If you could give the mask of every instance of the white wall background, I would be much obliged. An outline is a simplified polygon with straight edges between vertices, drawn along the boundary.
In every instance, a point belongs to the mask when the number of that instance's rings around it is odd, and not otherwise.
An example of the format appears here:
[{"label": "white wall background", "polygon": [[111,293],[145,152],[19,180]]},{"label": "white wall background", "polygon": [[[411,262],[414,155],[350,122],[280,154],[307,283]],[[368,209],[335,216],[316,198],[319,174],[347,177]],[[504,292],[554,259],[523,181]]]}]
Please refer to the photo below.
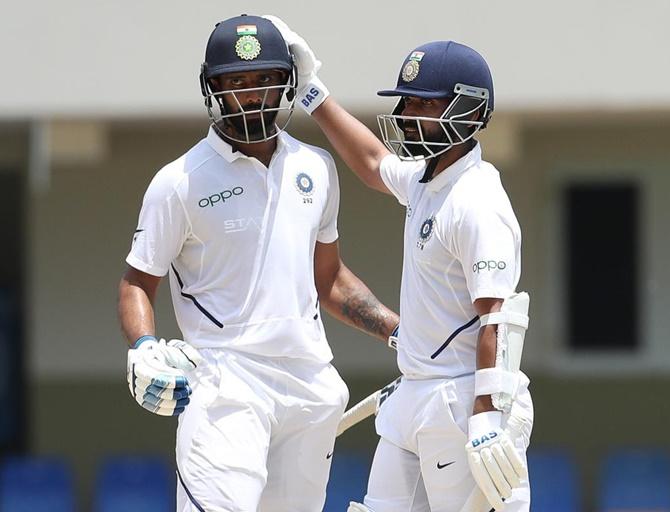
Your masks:
[{"label": "white wall background", "polygon": [[[175,119],[185,116],[206,124],[197,78],[206,40],[215,22],[244,12],[278,14],[309,40],[325,65],[321,75],[341,101],[359,114],[388,110],[391,101],[375,97],[376,89],[394,84],[402,58],[414,47],[429,40],[452,38],[469,44],[484,53],[494,71],[497,110],[549,112],[602,109],[639,111],[654,106],[670,109],[670,32],[666,27],[670,14],[669,0],[569,0],[553,3],[524,0],[461,2],[427,0],[406,4],[380,0],[324,2],[260,0],[243,4],[228,1],[120,0],[2,1],[2,23],[0,34],[0,120],[59,117],[117,117],[154,120],[139,140],[112,143],[101,163],[81,166],[55,165],[48,190],[32,197],[28,212],[31,220],[29,276],[31,372],[42,377],[79,375],[109,377],[123,370],[123,348],[114,314],[117,282],[123,267],[123,258],[146,182],[156,169],[194,141],[193,137],[163,139],[166,131],[155,123],[156,116]],[[366,204],[352,221],[346,244],[369,242],[376,252],[390,237],[373,235],[382,227],[392,233],[386,214],[368,205],[367,198],[350,196],[346,209]],[[384,351],[335,328],[334,338],[347,338],[338,355],[350,369],[391,371],[393,359]],[[387,282],[399,270],[361,267],[357,269],[387,301],[394,301],[398,282]],[[15,159],[12,139],[0,148],[0,161]],[[170,303],[162,301],[163,325],[169,326]],[[353,183],[347,194],[358,194],[361,187]]]},{"label": "white wall background", "polygon": [[498,108],[553,109],[644,107],[670,104],[670,32],[666,26],[670,15],[670,3],[666,0],[566,0],[559,2],[523,0],[464,2],[429,0],[413,2],[339,0],[335,2],[260,0],[246,3],[206,0],[192,2],[168,0],[37,0],[20,2],[3,0],[0,57],[3,72],[0,84],[0,118],[103,115],[139,117],[148,114],[169,116],[202,112],[197,76],[208,36],[215,22],[247,11],[253,14],[273,13],[279,15],[309,40],[324,63],[322,77],[345,104],[352,108],[376,111],[384,102],[374,96],[376,90],[394,83],[402,58],[416,45],[435,39],[456,39],[479,49],[490,62],[496,83]]}]

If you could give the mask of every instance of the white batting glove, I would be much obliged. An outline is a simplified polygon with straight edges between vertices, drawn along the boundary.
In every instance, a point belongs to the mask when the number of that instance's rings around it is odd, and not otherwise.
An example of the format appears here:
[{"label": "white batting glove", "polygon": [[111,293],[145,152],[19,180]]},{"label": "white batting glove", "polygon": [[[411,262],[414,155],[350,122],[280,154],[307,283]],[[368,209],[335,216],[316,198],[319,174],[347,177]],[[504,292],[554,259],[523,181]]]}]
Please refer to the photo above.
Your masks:
[{"label": "white batting glove", "polygon": [[466,445],[470,470],[478,486],[492,507],[496,510],[503,509],[504,500],[511,498],[513,488],[520,486],[521,482],[528,478],[528,471],[525,463],[516,450],[514,440],[518,437],[524,435],[523,429],[523,419],[511,416],[505,429],[501,428],[502,414],[499,410],[473,415],[469,421],[469,441]]},{"label": "white batting glove", "polygon": [[162,338],[159,342],[154,336],[144,336],[136,342],[135,346],[128,351],[127,368],[127,377],[130,393],[141,406],[152,413],[164,416],[176,416],[182,413],[190,400],[191,389],[185,373],[195,369],[202,359],[198,351],[184,341],[178,340],[171,340],[167,342]]},{"label": "white batting glove", "polygon": [[296,102],[310,115],[330,94],[326,86],[316,75],[323,64],[316,57],[309,45],[300,35],[295,32],[281,19],[272,15],[261,16],[272,22],[279,31],[287,44],[292,55],[297,69],[297,81]]}]

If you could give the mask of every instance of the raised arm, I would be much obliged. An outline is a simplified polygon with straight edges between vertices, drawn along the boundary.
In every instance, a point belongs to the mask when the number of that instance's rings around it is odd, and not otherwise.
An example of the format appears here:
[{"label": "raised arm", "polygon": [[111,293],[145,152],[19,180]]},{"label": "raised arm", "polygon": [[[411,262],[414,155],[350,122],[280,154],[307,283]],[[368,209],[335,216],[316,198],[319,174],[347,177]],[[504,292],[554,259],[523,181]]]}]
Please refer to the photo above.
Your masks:
[{"label": "raised arm", "polygon": [[298,74],[298,89],[296,93],[296,104],[300,106],[313,117],[343,160],[366,185],[383,193],[392,194],[381,179],[379,168],[381,160],[390,153],[376,135],[343,108],[329,95],[329,91],[316,75],[322,65],[305,40],[290,28],[280,19],[274,16],[263,16],[268,19],[280,30],[292,53]]},{"label": "raised arm", "polygon": [[380,162],[389,152],[379,139],[367,127],[338,104],[330,95],[312,112],[312,116],[342,159],[367,186],[384,193],[391,194],[381,178],[379,170]]}]

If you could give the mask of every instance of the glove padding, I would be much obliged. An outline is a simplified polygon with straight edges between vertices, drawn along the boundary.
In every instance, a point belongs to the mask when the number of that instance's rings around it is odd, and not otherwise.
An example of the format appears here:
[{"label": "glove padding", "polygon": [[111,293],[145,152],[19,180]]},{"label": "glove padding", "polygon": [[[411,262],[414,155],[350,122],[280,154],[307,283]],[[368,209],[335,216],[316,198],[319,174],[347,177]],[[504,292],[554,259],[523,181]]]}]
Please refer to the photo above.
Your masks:
[{"label": "glove padding", "polygon": [[182,413],[190,400],[191,389],[185,373],[194,370],[202,359],[197,350],[182,340],[171,340],[167,342],[163,338],[159,341],[153,340],[143,341],[137,348],[132,348],[128,351],[127,368],[127,379],[131,394],[142,407],[153,413],[164,416],[176,416]]},{"label": "glove padding", "polygon": [[322,64],[317,58],[305,39],[295,32],[281,19],[272,15],[263,15],[262,17],[271,21],[280,32],[292,55],[297,72],[296,100],[309,115],[328,97],[329,92],[325,85],[318,79],[317,74]]},{"label": "glove padding", "polygon": [[465,445],[471,472],[478,486],[488,501],[495,510],[503,509],[504,500],[511,498],[512,489],[521,485],[522,481],[528,479],[528,472],[526,464],[517,451],[514,440],[519,437],[523,437],[525,425],[522,417],[510,416],[505,429],[501,428],[502,413],[498,411],[476,414],[470,418],[470,441]]}]

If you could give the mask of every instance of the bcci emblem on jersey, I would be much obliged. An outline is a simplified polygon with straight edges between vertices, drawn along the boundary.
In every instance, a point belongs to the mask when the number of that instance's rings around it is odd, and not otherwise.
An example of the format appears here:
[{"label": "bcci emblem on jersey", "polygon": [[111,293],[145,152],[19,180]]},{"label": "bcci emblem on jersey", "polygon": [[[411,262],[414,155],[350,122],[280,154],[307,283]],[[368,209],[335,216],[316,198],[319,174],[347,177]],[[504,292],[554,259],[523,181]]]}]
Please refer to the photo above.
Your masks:
[{"label": "bcci emblem on jersey", "polygon": [[306,173],[302,172],[297,175],[295,183],[298,190],[302,195],[308,196],[312,194],[314,186],[312,178]]},{"label": "bcci emblem on jersey", "polygon": [[435,225],[435,220],[434,216],[432,216],[425,220],[420,227],[419,238],[417,241],[417,247],[423,251],[424,246],[428,241],[431,237],[433,233]]}]

